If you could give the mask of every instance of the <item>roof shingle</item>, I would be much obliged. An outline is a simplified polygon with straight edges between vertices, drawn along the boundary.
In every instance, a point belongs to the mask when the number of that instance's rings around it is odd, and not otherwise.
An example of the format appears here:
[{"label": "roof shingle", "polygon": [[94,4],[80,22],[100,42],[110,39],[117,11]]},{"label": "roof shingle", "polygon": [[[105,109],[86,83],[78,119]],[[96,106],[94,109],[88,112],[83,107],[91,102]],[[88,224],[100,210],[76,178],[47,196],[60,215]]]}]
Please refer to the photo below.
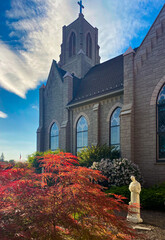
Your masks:
[{"label": "roof shingle", "polygon": [[74,97],[73,99],[68,105],[83,101],[97,96],[106,94],[115,91],[122,89],[123,89],[123,77],[124,79],[123,72],[123,55],[121,55],[117,57],[95,66],[90,69],[83,79],[79,80],[79,84],[75,84],[77,89],[74,90]]}]

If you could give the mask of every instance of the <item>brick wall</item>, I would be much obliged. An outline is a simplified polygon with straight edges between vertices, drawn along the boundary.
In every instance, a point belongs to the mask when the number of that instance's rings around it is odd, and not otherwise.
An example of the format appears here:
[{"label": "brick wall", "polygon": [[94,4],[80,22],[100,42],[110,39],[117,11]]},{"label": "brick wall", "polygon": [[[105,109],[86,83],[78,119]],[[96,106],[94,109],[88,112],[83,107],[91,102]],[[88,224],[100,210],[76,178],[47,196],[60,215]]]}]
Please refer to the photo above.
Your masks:
[{"label": "brick wall", "polygon": [[59,128],[59,148],[69,150],[70,148],[69,133],[70,129],[69,124],[69,112],[66,106],[68,102],[72,99],[73,84],[72,81],[73,79],[71,75],[67,75],[62,78],[58,71],[57,65],[53,61],[52,65],[46,86],[43,93],[40,90],[40,98],[42,99],[43,107],[40,103],[40,113],[43,112],[40,115],[40,125],[38,130],[43,130],[38,133],[38,151],[47,151],[50,147],[50,129],[53,123],[56,122]]},{"label": "brick wall", "polygon": [[124,55],[124,100],[123,102],[124,104],[122,108],[121,115],[121,156],[130,159],[133,163],[134,161],[134,95],[135,91],[134,86],[134,56],[135,52],[131,48],[129,52],[127,55],[127,51]]},{"label": "brick wall", "polygon": [[149,185],[164,181],[165,181],[165,163],[158,163],[156,157],[156,98],[155,93],[159,94],[158,93],[165,81],[161,81],[165,78],[165,15],[165,8],[163,8],[160,14],[144,40],[142,44],[138,50],[135,56],[135,63],[134,67],[135,77],[135,161],[140,167],[145,178],[147,184]]},{"label": "brick wall", "polygon": [[107,98],[100,100],[87,104],[83,104],[83,106],[75,107],[71,109],[72,124],[71,128],[73,129],[71,143],[72,141],[72,149],[71,149],[74,154],[76,153],[76,125],[78,120],[82,115],[86,117],[88,124],[88,146],[100,144],[104,144],[105,143],[109,145],[109,137],[110,139],[109,130],[109,123],[111,115],[115,109],[115,108],[120,107],[122,106],[123,98],[122,94],[118,94],[118,95]]}]

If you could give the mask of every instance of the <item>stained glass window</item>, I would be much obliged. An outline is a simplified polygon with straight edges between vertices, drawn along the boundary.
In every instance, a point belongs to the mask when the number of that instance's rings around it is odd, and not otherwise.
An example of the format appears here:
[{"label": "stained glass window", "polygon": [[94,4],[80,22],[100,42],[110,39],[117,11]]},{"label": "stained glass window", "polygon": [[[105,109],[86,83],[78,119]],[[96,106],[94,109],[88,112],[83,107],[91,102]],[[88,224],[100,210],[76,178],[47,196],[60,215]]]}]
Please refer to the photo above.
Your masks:
[{"label": "stained glass window", "polygon": [[160,92],[158,96],[157,105],[157,150],[158,160],[165,160],[165,85],[164,85]]},{"label": "stained glass window", "polygon": [[74,32],[72,32],[69,40],[69,57],[71,57],[75,55],[76,53],[76,37]]},{"label": "stained glass window", "polygon": [[58,127],[56,123],[54,123],[51,128],[50,133],[50,149],[53,151],[57,150],[59,147],[59,131]]},{"label": "stained glass window", "polygon": [[77,152],[78,152],[83,148],[88,146],[88,128],[87,119],[86,121],[85,117],[82,116],[78,121],[77,126]]},{"label": "stained glass window", "polygon": [[115,147],[120,150],[120,114],[121,108],[119,107],[115,109],[111,117],[110,122],[110,145]]},{"label": "stained glass window", "polygon": [[86,39],[86,55],[90,58],[92,58],[92,39],[90,33],[88,33]]}]

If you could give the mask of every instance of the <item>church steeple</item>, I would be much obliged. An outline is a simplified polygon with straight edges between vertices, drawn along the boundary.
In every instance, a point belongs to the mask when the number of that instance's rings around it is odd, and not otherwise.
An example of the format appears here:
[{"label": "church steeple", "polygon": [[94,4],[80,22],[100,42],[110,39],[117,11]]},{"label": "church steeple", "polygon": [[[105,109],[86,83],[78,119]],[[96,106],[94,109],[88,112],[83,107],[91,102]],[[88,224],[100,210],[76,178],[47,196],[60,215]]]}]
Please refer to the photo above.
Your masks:
[{"label": "church steeple", "polygon": [[82,1],[77,2],[80,6],[80,13],[78,19],[77,19],[69,25],[63,27],[63,41],[61,47],[61,52],[59,66],[65,70],[75,74],[78,78],[82,78],[87,73],[90,68],[100,63],[99,49],[98,42],[98,29],[89,24],[85,19],[83,14],[82,13],[82,9],[85,7],[82,5]]}]

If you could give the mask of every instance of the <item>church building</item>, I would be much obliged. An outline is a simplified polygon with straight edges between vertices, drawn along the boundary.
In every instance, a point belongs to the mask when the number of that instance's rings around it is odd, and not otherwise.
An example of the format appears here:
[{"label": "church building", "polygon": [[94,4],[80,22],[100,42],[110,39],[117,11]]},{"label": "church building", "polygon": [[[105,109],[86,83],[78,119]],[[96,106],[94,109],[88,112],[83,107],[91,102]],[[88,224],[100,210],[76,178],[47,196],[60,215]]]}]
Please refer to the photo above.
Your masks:
[{"label": "church building", "polygon": [[151,185],[165,181],[165,4],[140,46],[135,49],[129,48],[125,53],[100,64],[98,37],[98,29],[87,22],[82,12],[82,1],[79,1],[80,13],[78,18],[69,25],[63,27],[63,38],[61,46],[60,62],[53,60],[46,86],[43,84],[40,89],[40,98],[39,127],[37,131],[37,151],[55,150],[59,148],[75,154],[83,148],[87,146],[105,144],[115,146],[120,150],[122,158],[127,158],[139,165],[146,184]]}]

